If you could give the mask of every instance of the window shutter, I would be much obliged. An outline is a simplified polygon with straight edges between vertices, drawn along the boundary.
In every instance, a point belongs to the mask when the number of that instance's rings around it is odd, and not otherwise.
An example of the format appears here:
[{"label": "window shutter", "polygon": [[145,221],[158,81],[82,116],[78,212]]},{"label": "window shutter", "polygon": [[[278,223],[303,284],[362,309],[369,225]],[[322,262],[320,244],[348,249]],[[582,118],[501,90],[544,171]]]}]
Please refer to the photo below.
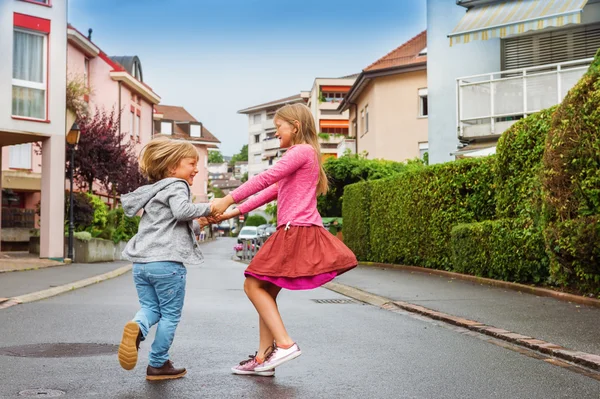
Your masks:
[{"label": "window shutter", "polygon": [[569,29],[562,29],[540,34],[529,35],[506,39],[502,40],[502,70],[517,69],[589,58],[593,58],[600,45],[600,24],[591,24]]}]

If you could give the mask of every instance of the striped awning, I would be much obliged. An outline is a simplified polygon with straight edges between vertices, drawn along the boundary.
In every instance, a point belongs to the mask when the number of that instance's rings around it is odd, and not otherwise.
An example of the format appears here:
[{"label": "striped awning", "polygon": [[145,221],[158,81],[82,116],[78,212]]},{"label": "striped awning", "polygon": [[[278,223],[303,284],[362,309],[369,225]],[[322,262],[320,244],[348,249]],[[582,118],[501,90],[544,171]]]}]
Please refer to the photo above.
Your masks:
[{"label": "striped awning", "polygon": [[487,40],[491,38],[503,38],[507,36],[514,35],[536,30],[540,30],[549,27],[559,27],[570,24],[579,24],[581,20],[581,13],[588,0],[510,0],[473,8],[469,10],[449,36],[451,45],[458,43],[466,43],[476,40]]},{"label": "striped awning", "polygon": [[320,119],[319,124],[320,128],[348,128],[349,126],[349,121],[347,120],[332,120]]}]

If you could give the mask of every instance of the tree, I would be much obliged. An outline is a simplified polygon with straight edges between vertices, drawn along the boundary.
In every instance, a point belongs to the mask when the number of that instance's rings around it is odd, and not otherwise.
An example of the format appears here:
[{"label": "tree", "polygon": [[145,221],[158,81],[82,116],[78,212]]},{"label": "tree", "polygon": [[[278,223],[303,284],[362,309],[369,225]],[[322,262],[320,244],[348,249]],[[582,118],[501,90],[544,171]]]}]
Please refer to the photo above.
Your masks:
[{"label": "tree", "polygon": [[[133,163],[137,164],[133,145],[129,143],[124,143],[125,133],[119,130],[119,116],[114,109],[109,112],[96,110],[93,116],[84,115],[78,120],[81,136],[76,150],[67,144],[66,149],[67,160],[71,159],[71,151],[75,150],[74,178],[79,188],[92,192],[94,180],[104,187],[107,192],[125,192],[138,184],[140,180],[140,175],[135,173]],[[66,171],[68,177],[71,166],[68,160]]]},{"label": "tree", "polygon": [[259,215],[252,215],[247,217],[245,226],[259,226],[265,224],[267,224],[267,221],[263,216]]},{"label": "tree", "polygon": [[220,151],[209,151],[208,160],[209,163],[224,163],[224,161],[222,155]]},{"label": "tree", "polygon": [[248,172],[247,172],[242,176],[241,181],[242,183],[246,182],[248,179]]},{"label": "tree", "polygon": [[265,213],[270,216],[270,218],[269,222],[273,224],[277,224],[277,201],[274,201],[266,205]]},{"label": "tree", "polygon": [[233,167],[237,161],[248,161],[248,145],[243,145],[243,146],[238,154],[235,154],[232,158],[230,162],[230,166]]}]

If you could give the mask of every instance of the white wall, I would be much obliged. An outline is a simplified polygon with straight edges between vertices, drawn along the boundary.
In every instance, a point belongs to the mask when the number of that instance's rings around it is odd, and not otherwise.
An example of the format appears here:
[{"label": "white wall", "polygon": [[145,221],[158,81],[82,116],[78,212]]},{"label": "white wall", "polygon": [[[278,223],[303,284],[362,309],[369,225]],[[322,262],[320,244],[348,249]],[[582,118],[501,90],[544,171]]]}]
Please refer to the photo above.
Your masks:
[{"label": "white wall", "polygon": [[456,151],[458,143],[456,125],[456,78],[464,76],[500,71],[500,39],[493,39],[486,41],[476,41],[465,44],[456,44],[450,47],[447,35],[452,31],[466,12],[466,8],[457,6],[454,0],[427,0],[428,60],[427,66],[429,110],[428,127],[429,155],[430,163],[440,163],[455,159],[449,154]]}]

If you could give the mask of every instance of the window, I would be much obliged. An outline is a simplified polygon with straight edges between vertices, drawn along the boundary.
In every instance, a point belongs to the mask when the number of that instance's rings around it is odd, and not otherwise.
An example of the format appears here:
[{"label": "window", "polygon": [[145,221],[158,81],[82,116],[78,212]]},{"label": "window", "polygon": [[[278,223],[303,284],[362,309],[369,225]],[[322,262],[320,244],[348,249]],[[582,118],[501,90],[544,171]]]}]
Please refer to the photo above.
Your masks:
[{"label": "window", "polygon": [[368,105],[366,105],[365,108],[365,132],[366,134],[369,130],[369,120]]},{"label": "window", "polygon": [[172,133],[172,122],[161,122],[161,132],[162,134],[171,135]]},{"label": "window", "polygon": [[253,117],[253,124],[259,124],[261,121],[261,114],[254,114]]},{"label": "window", "polygon": [[272,166],[273,164],[273,158],[269,158],[269,163],[268,161],[269,166]]},{"label": "window", "polygon": [[346,93],[336,92],[322,92],[321,95],[321,101],[328,102],[341,102],[345,97]]},{"label": "window", "polygon": [[32,146],[30,142],[26,144],[14,145],[9,147],[9,167],[16,169],[31,169],[32,161]]},{"label": "window", "polygon": [[426,88],[424,89],[419,89],[418,93],[419,97],[419,117],[427,117],[428,115],[428,92]]},{"label": "window", "polygon": [[141,122],[141,117],[140,115],[136,115],[136,136],[139,142],[140,138]]},{"label": "window", "polygon": [[428,142],[422,142],[420,143],[419,144],[419,155],[420,159],[424,159],[426,153],[427,155],[428,151]]},{"label": "window", "polygon": [[12,115],[40,119],[46,119],[46,84],[47,54],[46,35],[17,29],[14,30],[13,52],[12,106]]},{"label": "window", "polygon": [[201,136],[201,126],[199,125],[190,124],[190,136],[193,137],[200,138]]},{"label": "window", "polygon": [[85,58],[84,63],[84,82],[85,86],[89,88],[90,87],[89,80],[89,70],[90,62],[88,58]]},{"label": "window", "polygon": [[364,133],[362,134],[366,133],[365,126],[365,109],[361,110],[361,122],[360,120],[361,127],[361,131]]},{"label": "window", "polygon": [[256,135],[254,135],[254,142],[256,143],[260,143],[260,134]]},{"label": "window", "polygon": [[261,163],[262,157],[261,159],[261,155],[260,153],[258,154],[254,154],[253,160],[255,164],[257,164]]},{"label": "window", "polygon": [[130,124],[130,128],[129,132],[132,139],[134,137],[135,127],[135,115],[133,109],[131,112]]}]

